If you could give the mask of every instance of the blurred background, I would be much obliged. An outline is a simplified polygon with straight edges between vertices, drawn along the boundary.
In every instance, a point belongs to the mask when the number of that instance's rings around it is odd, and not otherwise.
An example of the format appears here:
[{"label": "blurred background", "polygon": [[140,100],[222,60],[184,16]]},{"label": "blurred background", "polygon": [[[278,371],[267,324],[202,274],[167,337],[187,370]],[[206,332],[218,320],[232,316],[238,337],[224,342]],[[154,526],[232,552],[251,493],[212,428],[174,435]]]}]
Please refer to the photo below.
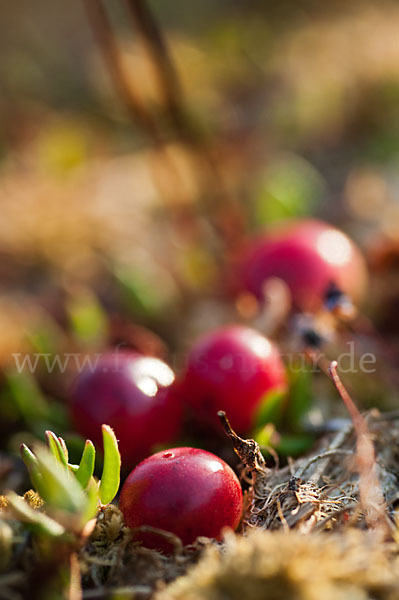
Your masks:
[{"label": "blurred background", "polygon": [[[226,322],[249,322],[258,314],[256,305],[231,297],[227,275],[245,237],[288,217],[317,216],[343,229],[364,249],[372,281],[356,337],[363,351],[376,353],[382,366],[375,375],[360,375],[348,383],[360,407],[397,408],[399,313],[399,206],[398,202],[399,64],[399,12],[397,1],[339,1],[322,3],[310,0],[271,2],[225,0],[221,1],[129,3],[115,2],[43,0],[39,3],[19,0],[3,4],[0,31],[0,440],[2,452],[0,480],[16,476],[13,459],[20,442],[51,427],[78,448],[81,442],[70,430],[67,401],[74,364],[18,373],[13,354],[97,352],[117,343],[164,358],[178,371],[190,344],[200,332]],[[301,389],[311,404],[324,402],[333,416],[335,393],[323,374]]]}]

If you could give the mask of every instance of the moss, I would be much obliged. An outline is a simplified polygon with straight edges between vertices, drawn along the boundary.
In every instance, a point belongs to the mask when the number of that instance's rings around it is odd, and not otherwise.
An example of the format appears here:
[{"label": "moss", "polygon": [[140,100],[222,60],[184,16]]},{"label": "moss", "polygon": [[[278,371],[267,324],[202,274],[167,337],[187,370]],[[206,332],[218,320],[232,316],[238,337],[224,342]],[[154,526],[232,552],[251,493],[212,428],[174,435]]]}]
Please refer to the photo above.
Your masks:
[{"label": "moss", "polygon": [[304,535],[293,531],[286,533],[282,531],[267,532],[258,530],[250,532],[247,537],[228,535],[224,548],[210,547],[198,564],[190,569],[187,575],[178,579],[155,596],[155,600],[258,600],[284,600],[288,598],[295,600],[358,600],[376,599],[393,600],[397,598],[399,582],[398,559],[390,558],[384,546],[374,533],[354,530],[339,534],[327,533]]},{"label": "moss", "polygon": [[44,502],[37,492],[31,489],[24,493],[24,500],[28,503],[30,507],[36,510],[42,508],[44,504]]},{"label": "moss", "polygon": [[2,495],[0,495],[0,510],[5,509],[8,507],[8,500],[6,496]]}]

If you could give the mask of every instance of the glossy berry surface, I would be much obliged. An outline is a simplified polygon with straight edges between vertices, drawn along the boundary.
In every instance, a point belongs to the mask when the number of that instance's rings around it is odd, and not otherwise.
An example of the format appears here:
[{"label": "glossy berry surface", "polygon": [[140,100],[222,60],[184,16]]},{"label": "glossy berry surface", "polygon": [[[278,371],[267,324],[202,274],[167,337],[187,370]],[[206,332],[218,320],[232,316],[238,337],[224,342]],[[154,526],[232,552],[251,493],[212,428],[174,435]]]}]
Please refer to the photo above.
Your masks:
[{"label": "glossy berry surface", "polygon": [[287,385],[285,369],[276,346],[257,331],[244,326],[230,326],[218,329],[206,335],[195,344],[189,356],[187,367],[181,381],[179,390],[184,402],[191,406],[196,416],[202,421],[220,426],[217,416],[218,410],[225,410],[233,428],[240,434],[248,433],[254,425],[257,412],[268,394],[275,391],[284,391]]},{"label": "glossy berry surface", "polygon": [[266,280],[273,277],[281,278],[289,286],[294,306],[302,310],[311,311],[317,310],[323,301],[324,294],[332,282],[356,302],[360,301],[365,293],[367,282],[367,273],[364,259],[356,245],[341,231],[321,221],[308,219],[289,223],[263,236],[250,246],[246,252],[240,272],[240,287],[251,292],[259,299],[263,300],[263,287]]},{"label": "glossy berry surface", "polygon": [[[241,486],[233,470],[222,460],[210,452],[199,449],[183,447],[159,452],[143,461],[130,473],[121,491],[119,505],[127,525],[132,528],[145,525],[173,533],[181,538],[184,545],[193,543],[199,535],[219,539],[224,527],[236,528],[241,517],[243,502]],[[157,535],[148,533],[138,533],[136,538],[149,547],[170,551],[170,545]]]},{"label": "glossy berry surface", "polygon": [[78,376],[72,393],[71,404],[72,417],[76,430],[85,437],[91,439],[95,445],[102,445],[101,424],[106,423],[113,428],[117,437],[124,466],[131,466],[150,454],[155,444],[170,443],[177,435],[179,431],[182,411],[177,397],[171,392],[174,381],[174,373],[162,360],[133,353],[116,352],[102,355],[94,369],[87,369]]}]

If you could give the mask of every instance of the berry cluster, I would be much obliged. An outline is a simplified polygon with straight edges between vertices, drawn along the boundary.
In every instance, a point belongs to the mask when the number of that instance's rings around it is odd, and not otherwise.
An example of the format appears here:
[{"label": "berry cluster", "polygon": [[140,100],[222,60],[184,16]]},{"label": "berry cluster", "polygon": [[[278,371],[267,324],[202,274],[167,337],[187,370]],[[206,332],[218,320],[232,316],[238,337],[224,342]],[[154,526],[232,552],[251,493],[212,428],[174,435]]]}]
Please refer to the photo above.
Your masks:
[{"label": "berry cluster", "polygon": [[[137,538],[148,546],[170,551],[170,544],[156,530],[165,530],[178,536],[187,545],[201,535],[219,538],[224,527],[237,528],[242,508],[242,493],[240,484],[234,472],[223,460],[204,450],[184,447],[165,450],[149,456],[157,447],[169,444],[177,438],[186,408],[202,424],[212,428],[218,428],[217,412],[222,410],[226,412],[234,429],[243,436],[252,430],[258,413],[271,394],[286,391],[288,386],[285,368],[276,345],[259,332],[249,327],[234,325],[217,329],[205,335],[191,348],[184,371],[176,378],[171,369],[161,360],[131,352],[111,352],[101,357],[94,369],[81,373],[76,382],[71,399],[72,416],[77,430],[99,444],[100,424],[108,423],[116,432],[124,465],[136,466],[125,481],[120,497],[120,506],[127,524],[133,528],[147,527],[137,532]],[[238,269],[238,289],[250,292],[262,303],[266,281],[270,278],[280,278],[290,291],[293,310],[317,311],[333,287],[359,302],[364,294],[367,276],[363,258],[351,240],[338,230],[320,221],[304,220],[280,229],[248,245]]]}]

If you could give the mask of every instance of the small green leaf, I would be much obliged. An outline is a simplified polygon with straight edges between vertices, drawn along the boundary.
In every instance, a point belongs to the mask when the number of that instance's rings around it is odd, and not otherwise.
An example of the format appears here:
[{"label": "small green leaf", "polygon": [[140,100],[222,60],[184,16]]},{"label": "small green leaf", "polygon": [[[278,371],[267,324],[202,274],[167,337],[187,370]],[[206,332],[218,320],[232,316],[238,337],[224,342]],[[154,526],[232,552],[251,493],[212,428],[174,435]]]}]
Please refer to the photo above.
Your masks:
[{"label": "small green leaf", "polygon": [[39,464],[37,459],[33,452],[23,443],[20,448],[21,455],[22,459],[26,466],[28,470],[31,482],[36,491],[40,494],[42,483],[41,476],[39,470]]},{"label": "small green leaf", "polygon": [[14,492],[8,492],[7,497],[8,501],[13,511],[20,520],[26,523],[35,531],[51,537],[59,537],[65,535],[66,531],[62,525],[40,511],[32,508],[19,496]]},{"label": "small green leaf", "polygon": [[93,443],[88,439],[85,444],[85,445],[80,463],[78,468],[75,473],[76,478],[84,490],[87,487],[92,476],[94,471],[95,461],[95,449]]},{"label": "small green leaf", "polygon": [[63,453],[65,457],[66,463],[68,463],[69,455],[65,440],[61,437],[58,437],[59,442],[63,451]]},{"label": "small green leaf", "polygon": [[38,461],[36,457],[32,451],[25,445],[27,444],[21,444],[20,450],[22,458],[29,471],[32,468],[38,468]]},{"label": "small green leaf", "polygon": [[118,490],[120,481],[120,474],[121,460],[116,437],[112,429],[107,425],[102,425],[103,442],[104,450],[104,460],[102,476],[99,488],[99,493],[101,504],[107,504],[111,502],[115,496]]},{"label": "small green leaf", "polygon": [[268,423],[272,423],[277,426],[279,425],[282,419],[286,403],[287,393],[285,390],[272,390],[264,395],[259,405],[258,411],[255,418],[255,424],[258,429]]},{"label": "small green leaf", "polygon": [[56,460],[60,462],[63,466],[67,467],[67,461],[65,456],[64,449],[61,444],[59,438],[51,431],[47,430],[45,433],[46,442],[49,449]]},{"label": "small green leaf", "polygon": [[79,484],[70,471],[62,466],[45,447],[40,447],[36,451],[39,469],[42,478],[41,487],[39,493],[44,501],[48,503],[49,507],[75,513],[80,511],[84,508],[86,501],[84,494]]}]

